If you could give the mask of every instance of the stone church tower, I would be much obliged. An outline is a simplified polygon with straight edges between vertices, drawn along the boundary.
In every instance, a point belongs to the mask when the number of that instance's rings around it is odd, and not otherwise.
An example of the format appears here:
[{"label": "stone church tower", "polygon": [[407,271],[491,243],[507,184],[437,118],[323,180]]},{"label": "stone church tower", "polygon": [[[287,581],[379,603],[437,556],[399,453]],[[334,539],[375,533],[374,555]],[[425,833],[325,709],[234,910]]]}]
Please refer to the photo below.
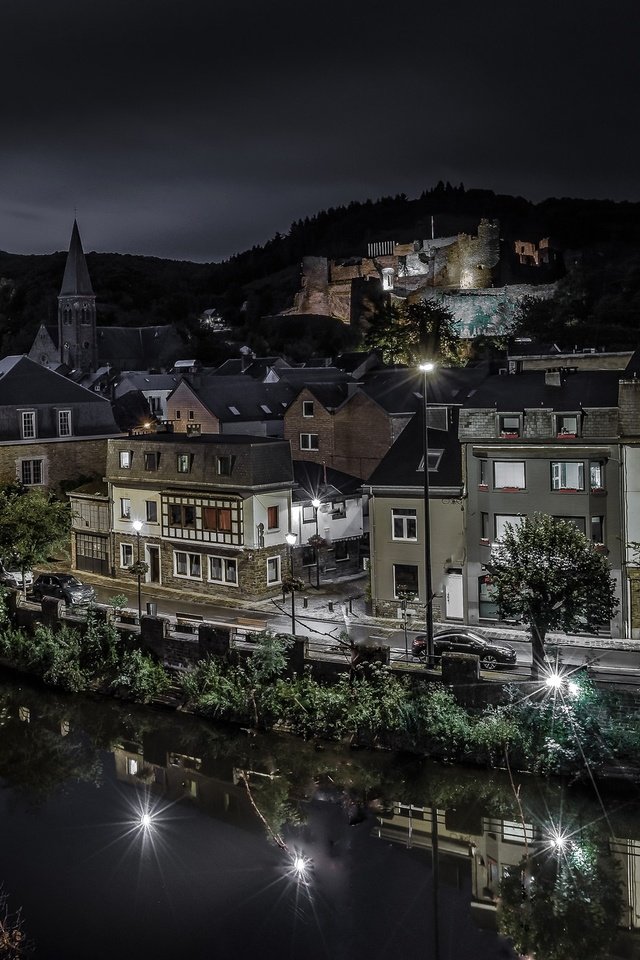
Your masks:
[{"label": "stone church tower", "polygon": [[72,369],[81,369],[86,372],[96,371],[97,365],[96,297],[93,291],[77,224],[74,219],[73,229],[60,292],[58,299],[58,340],[60,361]]}]

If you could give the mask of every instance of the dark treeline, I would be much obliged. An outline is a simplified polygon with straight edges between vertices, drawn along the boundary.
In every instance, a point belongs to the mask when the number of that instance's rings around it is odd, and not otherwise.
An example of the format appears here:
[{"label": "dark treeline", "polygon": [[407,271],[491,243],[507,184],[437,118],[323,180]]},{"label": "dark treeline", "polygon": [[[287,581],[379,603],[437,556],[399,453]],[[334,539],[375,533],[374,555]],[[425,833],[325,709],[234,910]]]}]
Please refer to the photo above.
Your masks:
[{"label": "dark treeline", "polygon": [[[505,251],[513,239],[538,240],[549,235],[561,249],[582,249],[601,245],[611,251],[640,245],[640,204],[597,200],[551,199],[535,204],[525,199],[440,183],[411,200],[404,194],[333,207],[293,223],[286,235],[276,234],[271,240],[219,263],[202,264],[130,255],[88,253],[87,260],[98,302],[98,316],[100,324],[139,325],[172,323],[194,332],[198,315],[206,308],[216,308],[236,325],[245,326],[248,318],[241,308],[248,302],[250,316],[274,313],[288,305],[298,284],[298,263],[304,255],[349,257],[365,255],[367,241],[382,239],[409,240],[431,236],[432,216],[437,236],[475,231],[481,217],[500,220]],[[24,256],[0,252],[0,352],[4,354],[28,351],[39,323],[56,324],[58,295],[66,253],[37,256]]]}]

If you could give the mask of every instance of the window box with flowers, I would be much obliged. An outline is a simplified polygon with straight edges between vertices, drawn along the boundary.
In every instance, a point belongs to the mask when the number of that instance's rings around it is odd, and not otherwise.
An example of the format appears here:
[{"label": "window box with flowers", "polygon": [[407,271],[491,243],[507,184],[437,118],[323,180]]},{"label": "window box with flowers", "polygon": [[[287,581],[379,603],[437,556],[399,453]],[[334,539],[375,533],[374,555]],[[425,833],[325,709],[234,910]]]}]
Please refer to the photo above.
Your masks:
[{"label": "window box with flowers", "polygon": [[576,439],[576,434],[567,432],[558,433],[556,438],[562,440],[567,440],[571,439],[572,440]]},{"label": "window box with flowers", "polygon": [[481,537],[480,540],[480,544],[485,546],[489,546],[490,542],[489,538],[485,537]]},{"label": "window box with flowers", "polygon": [[594,543],[593,546],[595,552],[604,554],[609,552],[606,544],[602,543]]},{"label": "window box with flowers", "polygon": [[501,439],[519,439],[521,435],[517,432],[506,432],[502,431],[500,435]]},{"label": "window box with flowers", "polygon": [[590,493],[595,496],[602,496],[606,495],[606,489],[602,487],[590,487]]},{"label": "window box with flowers", "polygon": [[481,491],[488,491],[489,488],[487,483],[479,483],[478,486],[478,490]]},{"label": "window box with flowers", "polygon": [[312,547],[316,550],[320,550],[327,545],[327,541],[321,535],[314,534],[307,539],[307,544]]}]

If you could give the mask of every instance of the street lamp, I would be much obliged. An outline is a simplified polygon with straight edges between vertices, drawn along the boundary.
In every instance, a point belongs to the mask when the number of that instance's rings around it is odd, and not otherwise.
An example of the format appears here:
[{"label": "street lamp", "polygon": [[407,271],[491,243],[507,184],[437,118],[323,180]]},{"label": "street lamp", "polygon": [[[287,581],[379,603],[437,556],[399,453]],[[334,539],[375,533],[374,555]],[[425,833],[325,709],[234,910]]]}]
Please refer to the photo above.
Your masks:
[{"label": "street lamp", "polygon": [[294,637],[296,633],[295,610],[294,568],[293,555],[293,548],[297,539],[297,537],[294,533],[290,532],[284,536],[289,547],[290,584],[291,594],[291,631]]},{"label": "street lamp", "polygon": [[428,361],[419,363],[419,369],[422,373],[423,381],[423,456],[424,476],[423,499],[424,523],[424,553],[425,575],[425,628],[427,643],[427,662],[429,666],[434,667],[433,605],[430,536],[429,474],[428,467],[429,454],[428,433],[428,400],[427,396],[428,374],[432,373],[435,368],[435,363]]},{"label": "street lamp", "polygon": [[[318,512],[321,502],[318,498],[312,499],[312,506],[314,507],[315,531],[316,539],[320,538],[319,537]],[[319,547],[317,541],[315,547],[316,571],[316,589],[319,589]]]},{"label": "street lamp", "polygon": [[141,620],[141,558],[140,553],[141,547],[140,540],[140,536],[143,524],[140,520],[134,520],[132,524],[136,534],[137,542],[136,570],[137,580],[138,619],[139,624]]}]

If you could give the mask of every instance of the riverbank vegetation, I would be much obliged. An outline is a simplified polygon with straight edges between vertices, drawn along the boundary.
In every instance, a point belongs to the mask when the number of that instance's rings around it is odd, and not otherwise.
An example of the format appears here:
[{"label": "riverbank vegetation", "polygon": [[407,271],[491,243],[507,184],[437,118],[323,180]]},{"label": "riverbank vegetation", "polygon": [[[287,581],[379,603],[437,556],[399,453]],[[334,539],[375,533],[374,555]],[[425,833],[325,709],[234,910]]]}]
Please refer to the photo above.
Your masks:
[{"label": "riverbank vegetation", "polygon": [[635,767],[640,743],[640,726],[619,695],[599,693],[585,674],[560,681],[556,686],[524,684],[508,686],[503,704],[463,707],[449,687],[414,677],[400,677],[379,664],[354,666],[332,682],[316,679],[309,669],[292,676],[287,663],[290,638],[263,632],[250,655],[204,659],[178,679],[150,656],[122,638],[117,628],[90,615],[82,633],[65,625],[57,630],[38,624],[32,634],[5,625],[0,628],[0,660],[37,677],[47,685],[71,693],[96,691],[144,703],[166,699],[171,687],[175,705],[208,719],[256,729],[289,732],[305,739],[345,742],[355,746],[410,752],[452,762],[461,762],[493,768],[506,766],[544,776],[560,774],[584,779],[612,767]]}]

